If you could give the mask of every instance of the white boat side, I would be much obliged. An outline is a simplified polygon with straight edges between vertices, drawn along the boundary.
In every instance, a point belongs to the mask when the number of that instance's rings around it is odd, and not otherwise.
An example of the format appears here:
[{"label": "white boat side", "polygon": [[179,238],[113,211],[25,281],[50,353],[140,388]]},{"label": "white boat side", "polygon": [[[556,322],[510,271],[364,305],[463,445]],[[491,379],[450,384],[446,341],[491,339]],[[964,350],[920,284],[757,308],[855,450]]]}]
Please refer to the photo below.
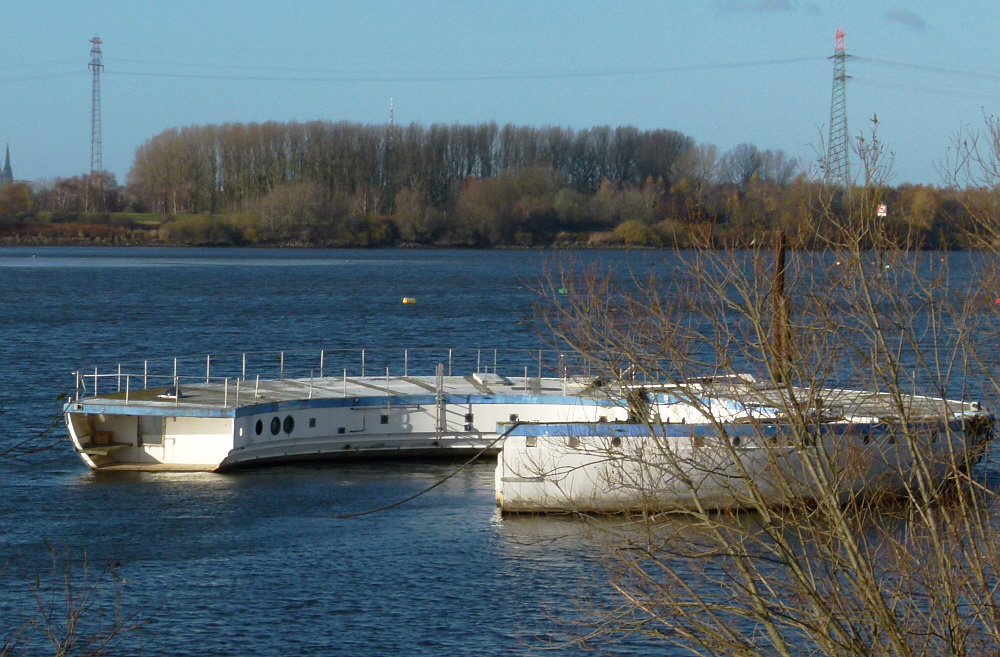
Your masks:
[{"label": "white boat side", "polygon": [[179,398],[171,386],[93,396],[78,396],[64,405],[65,422],[75,449],[88,466],[96,470],[152,470],[165,471],[210,470],[301,461],[371,457],[462,456],[484,451],[495,454],[500,448],[496,425],[516,421],[546,422],[613,421],[626,418],[625,404],[616,404],[581,381],[565,378],[506,378],[489,372],[466,376],[321,378],[212,382],[182,386]]},{"label": "white boat side", "polygon": [[[918,461],[934,485],[941,482],[951,471],[972,466],[983,454],[985,444],[993,437],[994,417],[974,404],[923,397],[908,398],[911,415],[904,426],[891,412],[891,406],[877,394],[844,390],[823,390],[824,407],[804,432],[797,432],[766,403],[767,392],[754,391],[752,405],[741,401],[752,396],[727,389],[705,390],[706,396],[690,404],[669,393],[650,396],[650,419],[644,422],[542,424],[515,426],[506,440],[495,475],[497,504],[506,513],[670,511],[696,508],[719,509],[753,506],[757,504],[784,505],[793,499],[813,498],[819,488],[818,467],[843,500],[853,495],[904,494],[912,483]],[[710,411],[715,422],[706,420]]]}]

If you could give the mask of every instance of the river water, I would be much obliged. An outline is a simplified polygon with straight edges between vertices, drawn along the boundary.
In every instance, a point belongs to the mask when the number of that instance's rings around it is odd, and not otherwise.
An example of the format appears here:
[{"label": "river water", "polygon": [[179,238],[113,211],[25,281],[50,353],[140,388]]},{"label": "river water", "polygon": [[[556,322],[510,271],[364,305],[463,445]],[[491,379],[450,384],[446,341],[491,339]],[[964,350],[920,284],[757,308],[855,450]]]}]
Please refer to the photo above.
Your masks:
[{"label": "river water", "polygon": [[[360,655],[525,654],[567,637],[566,622],[604,597],[600,543],[570,519],[500,518],[495,511],[491,462],[476,464],[428,494],[391,511],[344,521],[333,516],[379,507],[407,497],[453,472],[455,463],[374,462],[265,469],[228,474],[90,473],[65,441],[54,447],[25,461],[0,459],[0,566],[0,635],[6,637],[26,617],[34,577],[52,578],[51,550],[73,562],[75,584],[80,585],[85,561],[93,575],[109,562],[115,564],[127,610],[141,607],[151,619],[140,635],[150,653],[169,655]],[[71,372],[83,365],[179,355],[249,351],[427,347],[538,349],[539,339],[528,322],[536,296],[531,287],[556,262],[539,252],[12,248],[0,249],[0,374],[0,449],[43,430],[59,410],[58,396],[73,387]],[[588,262],[650,266],[656,254],[586,253],[575,257]],[[629,653],[662,654],[662,646],[621,645]]]},{"label": "river water", "polygon": [[[601,573],[597,550],[566,520],[500,519],[495,511],[491,462],[478,463],[427,495],[389,512],[341,521],[332,516],[378,507],[405,498],[451,473],[457,464],[377,462],[272,469],[226,474],[91,474],[73,453],[67,440],[25,462],[0,460],[0,566],[0,634],[5,636],[22,622],[34,576],[52,579],[50,547],[62,558],[69,554],[79,586],[85,560],[93,576],[109,561],[122,581],[126,609],[142,607],[152,619],[141,633],[154,654],[197,655],[349,654],[354,655],[524,654],[563,635],[560,619],[576,616],[579,597]],[[42,430],[59,410],[58,396],[73,387],[71,372],[82,365],[178,355],[260,350],[381,347],[537,348],[540,340],[527,323],[535,296],[529,287],[541,277],[547,259],[537,252],[461,251],[314,251],[163,249],[0,248],[0,360],[2,364],[0,446],[7,447]],[[404,295],[418,299],[415,305],[402,305]]]}]

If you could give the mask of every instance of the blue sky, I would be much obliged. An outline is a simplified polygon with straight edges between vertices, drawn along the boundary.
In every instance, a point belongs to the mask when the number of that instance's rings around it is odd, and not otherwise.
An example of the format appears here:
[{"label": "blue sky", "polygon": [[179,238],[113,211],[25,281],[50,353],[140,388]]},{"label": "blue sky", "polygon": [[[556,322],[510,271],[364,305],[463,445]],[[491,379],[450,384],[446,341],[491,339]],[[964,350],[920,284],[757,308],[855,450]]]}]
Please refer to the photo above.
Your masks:
[{"label": "blue sky", "polygon": [[881,137],[896,156],[894,183],[941,183],[936,168],[957,129],[982,125],[984,115],[1000,114],[1000,15],[994,3],[975,0],[958,3],[927,2],[749,0],[575,2],[559,0],[464,2],[449,0],[406,2],[172,0],[168,2],[0,0],[0,143],[9,142],[15,178],[40,181],[89,171],[91,79],[87,66],[92,36],[102,38],[105,70],[102,80],[103,163],[123,183],[138,145],[166,128],[224,122],[338,120],[387,123],[393,97],[396,123],[507,123],[581,128],[602,125],[675,129],[724,151],[744,141],[813,161],[820,134],[828,126],[835,31],[844,26],[848,54],[848,123],[853,136],[867,129],[877,113]]}]

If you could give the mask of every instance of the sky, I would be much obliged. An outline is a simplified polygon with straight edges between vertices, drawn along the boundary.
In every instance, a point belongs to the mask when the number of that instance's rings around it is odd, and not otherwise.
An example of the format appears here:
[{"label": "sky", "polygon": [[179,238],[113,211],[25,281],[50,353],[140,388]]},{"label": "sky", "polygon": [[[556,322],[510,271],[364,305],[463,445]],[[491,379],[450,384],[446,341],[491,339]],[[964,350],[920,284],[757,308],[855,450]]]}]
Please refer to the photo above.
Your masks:
[{"label": "sky", "polygon": [[943,184],[940,167],[957,132],[983,129],[985,117],[1000,115],[1000,15],[995,2],[731,0],[553,0],[299,1],[225,0],[113,1],[0,0],[0,145],[9,144],[15,179],[42,182],[89,172],[90,166],[92,76],[88,67],[92,37],[101,37],[104,69],[100,80],[103,165],[124,184],[138,146],[164,130],[183,126],[243,122],[327,120],[387,124],[392,100],[395,124],[483,123],[584,128],[603,125],[676,130],[723,152],[745,141],[763,149],[779,149],[813,167],[829,126],[835,34],[840,26],[846,31],[848,128],[853,138],[869,133],[877,115],[879,137],[895,157],[893,183]]}]

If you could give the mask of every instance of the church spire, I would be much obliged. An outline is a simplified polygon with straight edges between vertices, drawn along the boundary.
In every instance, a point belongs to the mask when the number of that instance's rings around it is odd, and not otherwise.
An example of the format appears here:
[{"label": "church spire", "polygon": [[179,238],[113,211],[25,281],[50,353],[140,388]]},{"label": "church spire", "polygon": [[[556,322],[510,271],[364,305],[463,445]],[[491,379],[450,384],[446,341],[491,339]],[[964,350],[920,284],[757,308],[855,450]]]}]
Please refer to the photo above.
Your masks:
[{"label": "church spire", "polygon": [[9,146],[9,142],[6,147],[6,151],[5,164],[2,171],[2,175],[0,175],[0,186],[2,186],[13,182],[13,176],[10,163]]}]

